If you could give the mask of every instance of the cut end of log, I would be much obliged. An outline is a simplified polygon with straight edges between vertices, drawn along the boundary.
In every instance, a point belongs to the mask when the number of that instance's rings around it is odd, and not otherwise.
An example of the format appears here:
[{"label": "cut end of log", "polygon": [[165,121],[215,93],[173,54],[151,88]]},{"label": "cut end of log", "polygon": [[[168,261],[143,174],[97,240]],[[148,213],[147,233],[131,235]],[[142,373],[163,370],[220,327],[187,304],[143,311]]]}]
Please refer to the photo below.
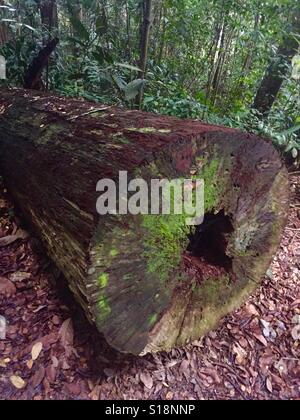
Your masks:
[{"label": "cut end of log", "polygon": [[[184,215],[173,215],[109,216],[100,221],[92,250],[92,266],[95,271],[91,277],[91,281],[99,291],[93,310],[97,325],[112,346],[122,351],[142,355],[146,353],[172,349],[196,339],[216,326],[221,317],[238,307],[257,286],[267,270],[278,245],[285,221],[289,190],[287,174],[277,154],[271,146],[254,136],[241,142],[240,133],[227,133],[221,130],[203,138],[202,136],[177,143],[156,155],[151,162],[139,168],[139,177],[148,180],[158,177],[172,179],[176,173],[187,178],[192,175],[205,180],[205,211],[204,222],[199,226],[186,226]],[[181,159],[187,159],[189,164],[182,165]]]},{"label": "cut end of log", "polygon": [[[41,237],[50,256],[65,275],[76,298],[111,346],[122,352],[142,355],[181,346],[198,338],[214,327],[223,316],[238,307],[257,286],[267,270],[279,243],[286,219],[289,202],[289,188],[287,172],[277,152],[270,143],[258,137],[232,129],[204,124],[198,121],[182,120],[134,111],[103,107],[84,101],[43,95],[38,92],[3,91],[0,100],[2,168],[8,185],[24,213],[31,221],[37,233]],[[96,185],[100,178],[117,179],[120,170],[127,170],[130,178],[142,178],[150,184],[151,179],[203,179],[205,183],[205,198],[204,221],[200,226],[187,226],[185,215],[113,215],[99,216],[96,211]]]}]

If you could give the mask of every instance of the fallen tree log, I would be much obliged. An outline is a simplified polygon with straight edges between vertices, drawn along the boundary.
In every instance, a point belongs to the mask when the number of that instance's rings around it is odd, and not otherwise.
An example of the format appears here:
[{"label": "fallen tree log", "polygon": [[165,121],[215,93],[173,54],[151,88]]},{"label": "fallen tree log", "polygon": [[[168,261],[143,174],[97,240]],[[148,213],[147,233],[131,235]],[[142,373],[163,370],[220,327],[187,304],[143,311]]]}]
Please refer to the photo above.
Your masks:
[{"label": "fallen tree log", "polygon": [[[0,100],[1,166],[8,188],[42,240],[50,256],[65,275],[71,289],[88,316],[111,345],[120,351],[138,354],[170,349],[197,338],[215,326],[221,317],[238,306],[254,290],[267,270],[279,242],[285,224],[289,198],[288,176],[279,156],[271,144],[258,137],[232,129],[204,124],[200,122],[102,106],[85,101],[14,89],[2,91]],[[101,178],[118,179],[120,169],[128,172],[130,178],[174,178],[196,176],[205,180],[205,222],[198,227],[187,228],[181,216],[147,215],[114,215],[98,216],[96,209],[97,194],[96,185]]]}]

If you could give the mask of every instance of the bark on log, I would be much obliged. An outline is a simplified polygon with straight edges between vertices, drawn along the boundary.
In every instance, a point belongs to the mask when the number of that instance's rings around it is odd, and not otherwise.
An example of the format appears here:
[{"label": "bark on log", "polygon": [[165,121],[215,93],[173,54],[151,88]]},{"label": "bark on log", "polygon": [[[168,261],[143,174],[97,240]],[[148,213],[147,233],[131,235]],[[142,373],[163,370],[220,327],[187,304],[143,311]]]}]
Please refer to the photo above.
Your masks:
[{"label": "bark on log", "polygon": [[[76,298],[81,304],[90,320],[95,323],[111,345],[120,351],[141,354],[151,351],[167,350],[197,338],[215,326],[221,317],[238,306],[255,288],[266,271],[279,242],[286,219],[289,197],[288,176],[279,156],[271,144],[258,137],[232,129],[204,124],[200,122],[114,108],[108,108],[92,113],[99,105],[76,99],[56,97],[30,91],[10,90],[1,92],[0,104],[1,154],[1,166],[7,184],[19,205],[43,241],[50,256],[65,275]],[[96,211],[96,184],[100,178],[118,179],[119,170],[127,170],[133,179],[138,175],[144,179],[190,177],[191,173],[205,180],[205,222],[192,232],[188,231],[181,216],[99,216]]]}]

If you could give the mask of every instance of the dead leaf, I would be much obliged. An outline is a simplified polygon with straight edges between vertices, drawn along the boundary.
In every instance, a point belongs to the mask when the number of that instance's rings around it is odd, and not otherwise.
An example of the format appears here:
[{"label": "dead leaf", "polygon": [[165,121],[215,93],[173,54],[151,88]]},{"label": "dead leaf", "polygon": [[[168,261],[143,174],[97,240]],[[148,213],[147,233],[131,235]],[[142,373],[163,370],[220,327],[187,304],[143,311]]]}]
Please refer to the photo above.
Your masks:
[{"label": "dead leaf", "polygon": [[153,380],[150,374],[146,373],[142,373],[140,376],[140,379],[143,384],[144,384],[147,389],[151,390],[153,386]]},{"label": "dead leaf", "polygon": [[31,379],[31,385],[35,388],[39,386],[43,380],[45,376],[45,369],[41,364]]},{"label": "dead leaf", "polygon": [[250,315],[259,316],[259,313],[256,308],[253,304],[246,304],[246,310]]},{"label": "dead leaf", "polygon": [[6,339],[7,325],[6,319],[2,316],[0,314],[0,340],[4,340]]},{"label": "dead leaf", "polygon": [[273,363],[274,357],[274,355],[272,354],[270,355],[265,355],[261,357],[260,357],[259,361],[259,365],[262,372],[265,376],[269,371],[269,370]]},{"label": "dead leaf", "polygon": [[46,375],[49,382],[50,383],[54,383],[56,379],[57,373],[56,367],[52,364],[46,368]]},{"label": "dead leaf", "polygon": [[300,324],[297,325],[292,329],[291,334],[292,336],[295,341],[300,340]]},{"label": "dead leaf", "polygon": [[300,324],[300,314],[297,314],[293,317],[292,322],[294,324]]},{"label": "dead leaf", "polygon": [[268,345],[267,341],[263,335],[258,334],[254,333],[253,335],[260,343],[266,347],[268,346]]},{"label": "dead leaf", "polygon": [[62,364],[61,365],[61,366],[63,370],[69,370],[70,368],[70,366],[64,357]]},{"label": "dead leaf", "polygon": [[65,386],[68,391],[69,392],[74,395],[79,395],[81,391],[81,388],[79,383],[69,383],[71,384],[66,384],[66,386]]},{"label": "dead leaf", "polygon": [[179,369],[182,373],[187,372],[189,372],[189,362],[187,360],[183,360],[180,365]]},{"label": "dead leaf", "polygon": [[20,282],[29,279],[31,276],[31,274],[23,271],[19,271],[10,275],[10,280],[13,282]]},{"label": "dead leaf", "polygon": [[26,383],[20,376],[16,375],[12,375],[10,378],[10,380],[14,387],[18,389],[22,389],[25,388],[26,384]]},{"label": "dead leaf", "polygon": [[29,370],[30,369],[31,370],[33,366],[33,359],[32,361],[31,359],[27,361],[26,364]]},{"label": "dead leaf", "polygon": [[90,399],[95,401],[99,400],[101,389],[100,385],[96,385],[98,386],[95,386],[91,393],[89,395]]},{"label": "dead leaf", "polygon": [[51,357],[51,358],[53,366],[56,368],[59,366],[59,362],[57,358],[54,356]]},{"label": "dead leaf", "polygon": [[0,294],[7,296],[13,296],[16,292],[16,288],[14,284],[8,279],[4,277],[0,277]]},{"label": "dead leaf", "polygon": [[266,380],[266,386],[267,390],[271,393],[273,393],[273,388],[271,379],[268,377]]},{"label": "dead leaf", "polygon": [[6,368],[7,367],[7,363],[4,361],[6,360],[0,359],[0,367],[2,368]]},{"label": "dead leaf", "polygon": [[61,321],[59,317],[56,315],[54,315],[52,319],[52,323],[55,325],[59,325]]},{"label": "dead leaf", "polygon": [[65,320],[62,325],[59,331],[59,333],[60,339],[62,344],[65,349],[68,349],[73,346],[74,334],[72,319],[70,318],[66,320]]},{"label": "dead leaf", "polygon": [[199,369],[199,373],[200,372],[205,375],[206,375],[206,379],[209,383],[211,379],[217,383],[218,384],[222,383],[221,382],[221,379],[219,375],[218,374],[217,370],[214,368],[203,368]]},{"label": "dead leaf", "polygon": [[247,352],[237,343],[233,345],[233,349],[232,350],[233,354],[235,354],[235,360],[237,364],[242,365],[244,364],[247,356]]},{"label": "dead leaf", "polygon": [[277,369],[280,374],[288,375],[286,374],[288,374],[288,370],[286,362],[284,359],[280,359],[279,361],[274,364],[275,369]]},{"label": "dead leaf", "polygon": [[0,248],[3,247],[7,246],[19,239],[25,239],[28,237],[28,233],[23,230],[19,229],[14,235],[10,235],[0,238]]},{"label": "dead leaf", "polygon": [[37,360],[40,354],[43,349],[43,345],[42,342],[38,342],[34,344],[31,351],[32,360],[34,361]]},{"label": "dead leaf", "polygon": [[173,392],[169,391],[170,392],[167,392],[166,396],[166,400],[172,400],[174,396]]}]

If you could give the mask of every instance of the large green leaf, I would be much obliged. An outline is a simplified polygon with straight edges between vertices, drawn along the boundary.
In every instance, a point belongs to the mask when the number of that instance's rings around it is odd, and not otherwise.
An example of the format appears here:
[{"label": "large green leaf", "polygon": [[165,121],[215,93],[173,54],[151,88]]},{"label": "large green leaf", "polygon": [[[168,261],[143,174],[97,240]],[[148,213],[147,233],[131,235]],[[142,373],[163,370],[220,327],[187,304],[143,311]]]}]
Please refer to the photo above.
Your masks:
[{"label": "large green leaf", "polygon": [[294,126],[287,130],[284,130],[286,131],[280,133],[280,135],[284,136],[289,135],[299,130],[300,130],[300,124],[299,124],[295,126]]},{"label": "large green leaf", "polygon": [[139,68],[135,66],[130,65],[126,63],[115,63],[116,66],[127,69],[134,71],[142,72],[143,71]]},{"label": "large green leaf", "polygon": [[70,22],[76,33],[78,37],[80,37],[82,40],[89,41],[90,37],[89,32],[80,19],[77,15],[76,11],[77,7],[73,4],[71,0],[67,0],[66,2],[66,6],[70,16]]},{"label": "large green leaf", "polygon": [[102,14],[97,17],[96,22],[96,31],[97,35],[101,37],[107,33],[108,28],[106,16],[104,11],[103,10]]},{"label": "large green leaf", "polygon": [[76,33],[80,38],[84,40],[89,41],[90,38],[88,30],[86,28],[77,16],[73,15],[70,16],[70,21]]},{"label": "large green leaf", "polygon": [[127,84],[126,88],[124,90],[126,100],[131,100],[135,98],[139,93],[140,89],[141,89],[145,82],[144,79],[136,79],[131,82]]}]

